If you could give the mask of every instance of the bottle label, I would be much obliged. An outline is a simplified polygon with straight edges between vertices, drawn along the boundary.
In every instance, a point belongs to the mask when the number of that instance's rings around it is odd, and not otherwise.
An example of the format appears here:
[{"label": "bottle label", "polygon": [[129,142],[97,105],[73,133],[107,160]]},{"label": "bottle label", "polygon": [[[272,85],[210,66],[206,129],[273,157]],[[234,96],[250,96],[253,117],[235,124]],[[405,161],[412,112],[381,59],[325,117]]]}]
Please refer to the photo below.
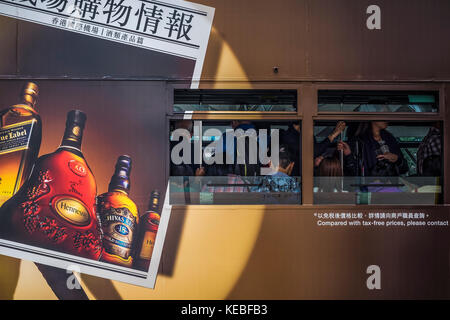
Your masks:
[{"label": "bottle label", "polygon": [[126,260],[131,256],[131,252],[133,240],[133,236],[136,228],[136,218],[129,209],[124,207],[118,208],[108,207],[110,208],[102,208],[99,213],[102,220],[102,228],[104,232],[104,250],[109,254],[115,255]]},{"label": "bottle label", "polygon": [[83,163],[80,162],[76,160],[70,160],[68,164],[71,171],[77,175],[81,177],[85,177],[87,174],[87,170]]},{"label": "bottle label", "polygon": [[88,209],[78,200],[70,197],[55,197],[52,202],[52,206],[54,209],[62,218],[71,223],[78,226],[87,226],[90,222],[90,217]]},{"label": "bottle label", "polygon": [[21,123],[3,127],[0,128],[0,158],[1,162],[0,169],[0,206],[15,194],[16,184],[20,184],[20,181],[18,181],[21,168],[21,154],[16,154],[13,152],[24,150],[28,148],[35,120],[21,122]]},{"label": "bottle label", "polygon": [[149,260],[151,259],[154,246],[156,237],[156,232],[150,231],[146,231],[142,240],[142,246],[139,255],[140,258],[145,260]]},{"label": "bottle label", "polygon": [[0,129],[0,155],[3,154],[23,150],[28,148],[31,136],[31,134],[35,120],[29,120],[31,121],[20,122],[22,123],[6,126]]}]

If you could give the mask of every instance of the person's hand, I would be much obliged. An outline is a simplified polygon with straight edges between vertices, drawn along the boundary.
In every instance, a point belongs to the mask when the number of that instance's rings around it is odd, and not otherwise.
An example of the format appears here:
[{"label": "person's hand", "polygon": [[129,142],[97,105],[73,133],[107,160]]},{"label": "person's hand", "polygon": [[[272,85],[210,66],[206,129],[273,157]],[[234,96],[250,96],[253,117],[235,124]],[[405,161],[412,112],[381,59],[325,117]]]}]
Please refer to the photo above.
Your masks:
[{"label": "person's hand", "polygon": [[385,159],[393,163],[397,162],[398,158],[398,155],[391,153],[387,152],[389,153],[387,153],[380,155],[377,156],[377,159],[382,160],[380,159]]},{"label": "person's hand", "polygon": [[332,134],[329,135],[328,138],[330,141],[331,142],[333,142],[336,137],[343,132],[346,127],[346,123],[343,121],[339,121],[336,126],[332,133]]},{"label": "person's hand", "polygon": [[315,158],[314,161],[314,166],[317,167],[318,167],[324,158],[323,156],[319,156]]},{"label": "person's hand", "polygon": [[205,175],[205,171],[204,167],[199,167],[201,168],[197,168],[195,174],[195,176],[203,176]]},{"label": "person's hand", "polygon": [[287,173],[290,177],[292,173],[292,172],[295,162],[292,162],[288,165],[287,169]]},{"label": "person's hand", "polygon": [[339,141],[337,145],[337,150],[342,151],[345,156],[347,156],[351,154],[351,149],[349,145],[345,142],[341,141]]}]

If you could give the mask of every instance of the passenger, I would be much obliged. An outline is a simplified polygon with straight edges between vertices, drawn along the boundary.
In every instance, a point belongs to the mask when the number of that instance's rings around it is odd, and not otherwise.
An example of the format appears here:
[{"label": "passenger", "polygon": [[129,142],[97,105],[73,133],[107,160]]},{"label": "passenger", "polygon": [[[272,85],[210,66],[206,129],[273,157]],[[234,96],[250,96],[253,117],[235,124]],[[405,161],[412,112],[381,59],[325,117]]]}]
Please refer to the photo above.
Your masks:
[{"label": "passenger", "polygon": [[328,152],[331,147],[332,149],[336,147],[335,143],[335,139],[344,131],[346,127],[346,123],[343,121],[339,121],[331,134],[321,142],[316,142],[316,138],[314,136],[314,158],[316,158],[320,156],[325,156],[323,155]]},{"label": "passenger", "polygon": [[294,160],[294,164],[291,175],[294,176],[301,176],[301,167],[300,163],[301,155],[301,136],[300,125],[297,121],[289,125],[288,129],[280,132],[280,145],[286,145],[291,156]]},{"label": "passenger", "polygon": [[427,134],[419,145],[417,153],[417,174],[420,176],[438,177],[441,176],[441,167],[442,141],[441,136],[440,123],[437,123],[429,129]]},{"label": "passenger", "polygon": [[[249,186],[253,182],[247,178],[249,176],[260,176],[260,167],[258,163],[254,164],[250,163],[248,138],[245,139],[245,148],[244,163],[237,163],[239,149],[237,147],[237,138],[234,136],[234,148],[231,150],[227,150],[226,141],[226,132],[224,132],[218,143],[219,147],[222,143],[222,150],[215,150],[216,156],[214,157],[223,159],[223,164],[216,163],[206,166],[206,175],[209,178],[205,178],[203,182],[202,191],[210,193],[234,192],[238,193],[251,191]],[[243,121],[233,120],[231,123],[232,130],[242,129],[244,132],[250,129],[256,130],[255,126],[249,121]],[[227,163],[227,159],[233,159],[233,163]]]},{"label": "passenger", "polygon": [[[250,163],[250,151],[248,138],[245,138],[245,145],[244,164],[238,164],[238,158],[237,137],[234,138],[234,150],[227,150],[226,142],[226,132],[224,132],[221,138],[223,142],[222,143],[222,154],[224,163],[226,163],[228,158],[233,160],[233,164],[226,166],[221,166],[216,169],[212,168],[212,171],[220,172],[224,167],[226,170],[223,175],[234,174],[240,176],[260,176],[260,164],[257,160],[257,163]],[[236,131],[240,129],[245,132],[252,129],[256,132],[256,128],[254,124],[249,121],[245,120],[232,120],[231,125],[232,129]],[[258,147],[259,149],[259,138],[257,138]],[[256,154],[256,158],[258,158],[258,154]],[[269,142],[266,144],[269,145]]]},{"label": "passenger", "polygon": [[275,172],[271,175],[274,177],[288,177],[292,175],[292,173],[295,163],[292,158],[291,156],[286,145],[280,147],[279,156],[279,163],[277,167],[275,168]]},{"label": "passenger", "polygon": [[279,162],[277,166],[273,168],[273,174],[264,177],[260,186],[255,191],[268,193],[273,192],[277,192],[300,193],[300,184],[296,179],[292,177],[292,173],[295,163],[295,162],[288,150],[287,146],[281,145],[279,152]]},{"label": "passenger", "polygon": [[203,179],[201,191],[209,193],[220,193],[225,192],[230,193],[234,192],[235,193],[250,192],[249,183],[242,177],[233,173],[234,171],[231,165],[221,164],[216,164],[211,166],[207,172],[208,176]]},{"label": "passenger", "polygon": [[317,186],[314,188],[314,192],[342,192],[342,168],[338,153],[337,152],[332,156],[323,158],[323,159],[320,163],[318,171],[318,176],[320,176]]},{"label": "passenger", "polygon": [[[346,123],[343,121],[339,121],[333,131],[325,140],[320,143],[315,143],[315,151],[314,168],[315,176],[320,176],[319,168],[321,163],[325,158],[329,158],[336,157],[341,165],[341,175],[352,175],[355,170],[356,165],[353,157],[351,154],[351,149],[349,145],[342,140],[335,142],[336,138],[344,131],[346,127]],[[340,153],[335,151],[342,151],[343,157],[343,166],[341,163],[340,157]]]},{"label": "passenger", "polygon": [[350,175],[371,176],[385,177],[388,176],[398,176],[409,171],[407,162],[404,158],[396,139],[387,129],[388,125],[387,121],[372,121],[367,123],[362,123],[356,135],[349,140],[350,151],[353,155],[354,162],[358,164],[354,166],[352,174]]},{"label": "passenger", "polygon": [[[171,160],[170,165],[170,176],[201,176],[205,174],[205,170],[197,164],[194,164],[194,146],[195,145],[191,144],[191,159],[190,163],[183,163],[176,165]],[[189,120],[181,120],[175,122],[174,130],[180,129],[184,129],[185,134],[187,139],[191,140],[192,136],[193,128],[193,121]],[[170,141],[170,151],[172,152],[174,146],[180,142],[178,141]],[[183,156],[182,151],[179,156]]]}]

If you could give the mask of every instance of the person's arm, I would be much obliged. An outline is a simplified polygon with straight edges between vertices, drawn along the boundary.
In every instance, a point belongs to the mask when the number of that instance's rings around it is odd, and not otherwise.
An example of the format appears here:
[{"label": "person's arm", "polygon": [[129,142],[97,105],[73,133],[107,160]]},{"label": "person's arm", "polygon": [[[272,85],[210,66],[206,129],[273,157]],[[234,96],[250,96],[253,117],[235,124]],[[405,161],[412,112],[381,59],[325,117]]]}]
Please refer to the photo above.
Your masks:
[{"label": "person's arm", "polygon": [[404,158],[398,143],[394,136],[386,131],[386,138],[384,138],[389,147],[390,151],[390,152],[383,155],[380,155],[376,157],[379,159],[385,159],[393,163],[398,167],[400,175],[405,173],[408,172],[409,168],[408,164],[405,158]]},{"label": "person's arm", "polygon": [[343,159],[344,161],[343,165],[344,167],[344,175],[347,176],[356,176],[357,174],[357,163],[353,152],[349,144],[345,143],[347,142],[340,141],[337,145],[337,150],[342,151],[344,155]]},{"label": "person's arm", "polygon": [[316,142],[315,137],[314,140],[314,158],[316,158],[319,156],[323,155],[326,151],[327,149],[333,145],[333,141],[342,133],[346,126],[346,123],[343,121],[339,121],[333,131],[329,136],[319,143]]},{"label": "person's arm", "polygon": [[324,139],[324,140],[319,143],[314,142],[314,158],[316,158],[323,155],[326,151],[328,148],[332,146],[332,142],[327,138]]}]

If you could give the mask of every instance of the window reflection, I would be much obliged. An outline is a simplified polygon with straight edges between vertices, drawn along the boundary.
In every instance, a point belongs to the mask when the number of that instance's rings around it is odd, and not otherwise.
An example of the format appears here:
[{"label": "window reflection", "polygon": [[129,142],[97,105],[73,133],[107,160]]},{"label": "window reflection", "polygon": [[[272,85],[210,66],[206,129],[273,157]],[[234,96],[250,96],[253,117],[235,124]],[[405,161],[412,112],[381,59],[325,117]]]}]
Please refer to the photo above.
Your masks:
[{"label": "window reflection", "polygon": [[432,91],[384,91],[330,90],[319,90],[318,95],[318,112],[379,112],[390,113],[394,112],[411,113],[437,113],[439,104],[438,97],[438,92]]},{"label": "window reflection", "polygon": [[442,202],[442,140],[441,136],[442,128],[442,122],[429,123],[399,122],[389,123],[385,121],[349,121],[329,122],[324,121],[314,124],[314,203],[319,204],[331,203],[338,204],[437,204]]},{"label": "window reflection", "polygon": [[[299,122],[234,120],[230,121],[200,121],[180,120],[171,122],[171,161],[170,174],[171,198],[172,204],[301,204],[301,131]],[[184,148],[180,148],[180,141],[190,141]]]}]

